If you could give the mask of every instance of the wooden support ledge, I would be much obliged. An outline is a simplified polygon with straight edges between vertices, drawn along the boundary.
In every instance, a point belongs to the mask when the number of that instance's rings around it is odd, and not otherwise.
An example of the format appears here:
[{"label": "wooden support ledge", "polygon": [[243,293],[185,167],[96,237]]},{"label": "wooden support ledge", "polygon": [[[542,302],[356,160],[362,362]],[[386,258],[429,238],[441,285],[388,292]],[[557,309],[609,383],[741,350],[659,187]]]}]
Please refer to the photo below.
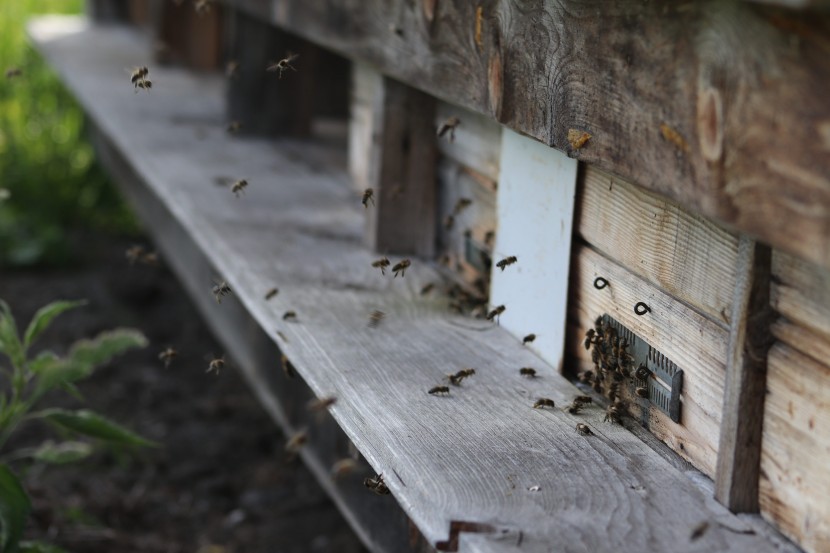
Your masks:
[{"label": "wooden support ledge", "polygon": [[[124,68],[143,64],[150,52],[143,36],[126,29],[89,27],[81,18],[39,18],[29,25],[29,34],[77,97],[97,130],[106,163],[135,203],[169,261],[276,420],[289,432],[307,423],[311,441],[302,456],[373,551],[402,551],[397,545],[372,538],[399,504],[432,548],[475,552],[608,551],[774,551],[774,547],[631,433],[619,426],[602,422],[603,412],[594,406],[578,417],[560,410],[579,391],[500,327],[449,315],[444,300],[418,295],[422,285],[438,279],[436,271],[416,260],[403,278],[382,277],[370,264],[374,255],[361,244],[364,209],[347,179],[344,143],[283,138],[271,141],[233,139],[224,132],[222,80],[175,70],[150,67],[153,91],[135,94]],[[282,377],[274,341],[315,395],[338,397],[330,412],[337,425],[377,472],[383,473],[393,496],[379,497],[359,488],[363,474],[335,482],[327,475],[327,460],[346,443],[300,415],[304,411],[290,393],[294,384]],[[449,372],[473,366],[477,374],[443,398],[425,393]],[[211,278],[227,279],[234,294],[217,305],[211,296]],[[250,183],[244,196],[235,199],[225,180],[243,178]],[[377,329],[367,327],[369,313],[378,308],[388,315]],[[530,407],[541,395],[555,400],[557,409],[535,410]],[[520,378],[519,367],[535,366],[539,378]],[[594,436],[581,436],[574,428],[579,421],[593,428]],[[364,493],[362,507],[346,499],[351,491]],[[262,296],[275,285],[280,293],[268,302]],[[282,320],[288,309],[297,312],[296,323]],[[241,318],[255,321],[253,329],[235,324]]]}]

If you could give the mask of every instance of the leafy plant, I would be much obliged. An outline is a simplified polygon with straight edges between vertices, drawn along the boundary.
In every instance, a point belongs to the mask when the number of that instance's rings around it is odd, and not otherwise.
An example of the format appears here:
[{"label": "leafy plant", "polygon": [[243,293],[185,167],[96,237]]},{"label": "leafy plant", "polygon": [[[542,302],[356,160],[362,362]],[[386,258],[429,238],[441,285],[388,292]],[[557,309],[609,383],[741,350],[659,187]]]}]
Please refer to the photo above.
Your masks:
[{"label": "leafy plant", "polygon": [[[96,368],[129,349],[147,346],[147,340],[140,332],[130,329],[119,329],[103,332],[94,338],[77,341],[63,358],[47,350],[31,356],[31,346],[57,316],[66,311],[84,305],[84,301],[55,301],[38,310],[21,336],[12,313],[6,302],[0,300],[0,351],[10,360],[10,366],[0,366],[0,552],[7,553],[55,552],[60,550],[44,543],[20,541],[31,505],[21,481],[12,469],[11,463],[24,461],[57,464],[71,463],[83,460],[94,451],[93,444],[83,438],[129,446],[155,446],[153,442],[147,440],[118,424],[89,410],[71,410],[56,408],[40,408],[39,403],[49,391],[62,389],[80,398],[74,384],[91,375]],[[74,438],[58,442],[46,441],[38,446],[5,451],[10,438],[23,424],[40,421],[60,431],[61,435]]]}]

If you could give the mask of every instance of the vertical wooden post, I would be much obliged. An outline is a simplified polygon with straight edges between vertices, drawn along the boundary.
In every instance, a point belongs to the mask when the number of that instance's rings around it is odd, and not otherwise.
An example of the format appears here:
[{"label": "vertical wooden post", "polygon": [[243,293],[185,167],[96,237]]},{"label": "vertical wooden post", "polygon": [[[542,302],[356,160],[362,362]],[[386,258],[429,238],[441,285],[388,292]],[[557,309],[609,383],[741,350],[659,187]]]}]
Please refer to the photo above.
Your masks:
[{"label": "vertical wooden post", "polygon": [[217,69],[221,63],[222,45],[222,21],[223,7],[217,4],[211,4],[209,10],[203,13],[197,13],[192,3],[177,4],[168,0],[156,7],[155,22],[157,43],[163,46],[156,53],[158,63],[179,63],[189,68],[205,71]]},{"label": "vertical wooden post", "polygon": [[[229,26],[230,56],[229,60],[238,63],[237,75],[229,79],[227,107],[229,120],[241,122],[243,134],[272,135],[289,134],[295,136],[305,136],[310,135],[316,85],[314,79],[317,54],[317,47],[289,35],[239,10],[231,10]],[[281,72],[266,72],[268,66],[286,57],[290,52],[300,57],[291,63],[294,69],[289,68]]]},{"label": "vertical wooden post", "polygon": [[[436,138],[433,123],[436,103],[434,98],[396,81],[376,74],[365,68],[356,68],[353,74],[353,87],[368,94],[368,110],[359,111],[354,102],[350,134],[350,170],[359,187],[373,189],[375,205],[369,204],[365,238],[367,246],[379,252],[393,254],[412,254],[429,258],[435,253],[436,213]],[[368,125],[361,129],[355,126]]]},{"label": "vertical wooden post", "polygon": [[715,498],[734,512],[757,512],[761,443],[765,397],[767,352],[772,342],[770,328],[773,313],[770,302],[771,249],[743,236],[739,245],[739,267],[732,312],[721,428],[715,484]]}]

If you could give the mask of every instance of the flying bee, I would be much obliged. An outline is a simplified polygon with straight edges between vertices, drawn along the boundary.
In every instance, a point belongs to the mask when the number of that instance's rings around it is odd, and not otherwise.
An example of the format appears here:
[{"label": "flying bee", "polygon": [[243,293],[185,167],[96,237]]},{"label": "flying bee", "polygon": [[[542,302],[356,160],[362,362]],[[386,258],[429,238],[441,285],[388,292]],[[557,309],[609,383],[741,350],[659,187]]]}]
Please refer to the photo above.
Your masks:
[{"label": "flying bee", "polygon": [[640,364],[635,373],[636,378],[642,380],[646,380],[650,377],[652,373],[645,364]]},{"label": "flying bee", "polygon": [[426,295],[428,294],[434,289],[435,285],[434,283],[428,283],[422,287],[420,291],[420,295]]},{"label": "flying bee", "polygon": [[166,349],[159,353],[158,358],[164,363],[164,367],[167,369],[175,358],[179,355],[178,351],[172,347],[168,346]]},{"label": "flying bee", "polygon": [[511,265],[517,262],[517,256],[509,256],[496,263],[496,266],[503,271],[506,267]]},{"label": "flying bee", "polygon": [[244,190],[248,185],[247,180],[242,179],[232,183],[231,190],[238,199],[242,193],[244,195]]},{"label": "flying bee", "polygon": [[142,258],[146,251],[144,247],[140,245],[134,245],[126,250],[125,255],[130,265],[133,265],[137,262]]},{"label": "flying bee", "polygon": [[448,138],[449,142],[454,142],[455,134],[455,130],[457,126],[461,123],[460,119],[456,116],[452,116],[445,120],[442,124],[437,131],[438,138],[442,138],[449,133]]},{"label": "flying bee", "polygon": [[223,281],[221,283],[215,284],[212,288],[212,293],[215,298],[217,303],[221,303],[222,298],[227,295],[231,293],[231,289],[227,282]]},{"label": "flying bee", "polygon": [[5,76],[7,79],[11,79],[16,77],[20,77],[22,75],[22,71],[20,68],[14,67],[9,67],[5,72]]},{"label": "flying bee", "polygon": [[278,288],[270,288],[266,293],[264,297],[265,300],[269,300],[273,298],[277,295],[279,291]]},{"label": "flying bee", "polygon": [[506,309],[505,305],[499,305],[489,312],[488,313],[486,319],[492,321],[497,317],[501,315]]},{"label": "flying bee", "polygon": [[532,378],[536,377],[536,370],[532,368],[528,367],[522,367],[524,368],[520,368],[519,373],[522,376]]},{"label": "flying bee", "polygon": [[384,481],[382,473],[374,477],[369,477],[365,478],[363,482],[364,486],[373,492],[378,495],[388,495],[390,492]]},{"label": "flying bee", "polygon": [[304,430],[300,430],[292,435],[287,441],[285,445],[285,451],[291,454],[296,454],[308,441],[308,433]]},{"label": "flying bee", "polygon": [[453,209],[453,215],[457,215],[461,213],[461,212],[472,204],[472,199],[464,197],[458,199]]},{"label": "flying bee", "polygon": [[436,386],[428,390],[428,394],[433,395],[443,394],[448,395],[450,394],[450,390],[449,387],[445,386]]},{"label": "flying bee", "polygon": [[587,436],[593,435],[593,433],[589,426],[583,423],[577,423],[576,428],[576,429],[579,433],[584,435]]},{"label": "flying bee", "polygon": [[292,364],[283,353],[281,356],[281,366],[284,373],[286,377],[292,379],[296,376],[296,372]]},{"label": "flying bee", "polygon": [[237,60],[231,60],[226,63],[225,74],[226,78],[231,79],[238,77],[240,64]]},{"label": "flying bee", "polygon": [[226,131],[230,134],[234,134],[238,133],[241,129],[243,125],[238,121],[234,120],[230,122],[226,128]]},{"label": "flying bee", "polygon": [[382,257],[372,262],[371,266],[374,268],[379,268],[384,276],[385,274],[385,270],[390,264],[390,260],[386,257]]},{"label": "flying bee", "polygon": [[443,225],[445,229],[446,230],[450,230],[454,226],[455,220],[455,216],[451,214],[450,214],[445,217]]},{"label": "flying bee", "polygon": [[282,319],[285,321],[296,321],[297,319],[297,315],[295,311],[291,310],[284,312]]},{"label": "flying bee", "polygon": [[136,89],[141,88],[141,89],[149,91],[152,87],[152,83],[153,82],[148,79],[144,79],[136,83]]},{"label": "flying bee", "polygon": [[548,398],[541,398],[536,400],[532,407],[535,409],[543,408],[545,407],[554,408],[555,404],[553,400]]},{"label": "flying bee", "polygon": [[285,58],[282,59],[277,62],[273,62],[266,67],[266,71],[271,72],[278,72],[279,79],[281,79],[282,75],[285,70],[290,69],[296,72],[296,69],[290,64],[293,62],[299,57],[299,55],[288,52]]},{"label": "flying bee", "polygon": [[374,192],[372,188],[368,188],[364,190],[361,202],[364,206],[364,208],[368,208],[369,203],[371,200],[372,205],[375,205],[374,198]]},{"label": "flying bee", "polygon": [[636,388],[635,389],[635,394],[639,397],[648,399],[649,397],[648,387],[638,387]]},{"label": "flying bee", "polygon": [[223,356],[219,358],[214,358],[210,360],[207,371],[205,372],[209,373],[214,372],[218,375],[220,371],[225,365],[225,360]]},{"label": "flying bee", "polygon": [[385,317],[385,313],[379,310],[374,310],[369,317],[369,321],[368,326],[371,328],[376,328],[380,324],[381,320]]},{"label": "flying bee", "polygon": [[308,406],[308,410],[312,412],[318,412],[323,411],[327,409],[336,403],[337,399],[338,398],[331,396],[315,399],[309,402]]},{"label": "flying bee", "polygon": [[535,334],[532,333],[525,336],[522,341],[523,345],[534,342],[536,338]]},{"label": "flying bee", "polygon": [[345,458],[337,461],[333,464],[330,472],[333,479],[338,479],[351,473],[357,468],[357,462],[353,459],[349,458]]},{"label": "flying bee", "polygon": [[133,85],[137,88],[139,82],[143,81],[148,76],[149,70],[146,66],[142,66],[136,68],[132,71],[130,80]]},{"label": "flying bee", "polygon": [[411,261],[408,259],[404,259],[392,267],[392,272],[396,278],[400,272],[400,276],[405,277],[405,270],[411,265]]}]

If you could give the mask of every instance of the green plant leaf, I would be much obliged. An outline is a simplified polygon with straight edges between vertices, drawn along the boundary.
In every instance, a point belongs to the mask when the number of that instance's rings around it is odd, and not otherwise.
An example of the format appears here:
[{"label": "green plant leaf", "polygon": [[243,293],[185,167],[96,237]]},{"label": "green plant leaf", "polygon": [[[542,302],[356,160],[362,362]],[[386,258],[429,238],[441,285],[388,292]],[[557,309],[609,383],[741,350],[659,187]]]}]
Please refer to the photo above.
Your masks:
[{"label": "green plant leaf", "polygon": [[0,551],[7,553],[16,553],[31,506],[30,501],[17,476],[5,464],[0,464]]},{"label": "green plant leaf", "polygon": [[51,303],[39,309],[30,322],[25,332],[23,345],[24,349],[28,349],[41,333],[46,330],[52,321],[59,315],[64,312],[86,304],[85,300],[70,301],[60,300]]},{"label": "green plant leaf", "polygon": [[44,410],[37,415],[59,426],[87,436],[119,444],[149,447],[158,447],[157,443],[145,439],[122,426],[100,415],[88,410],[71,411],[56,408]]},{"label": "green plant leaf", "polygon": [[49,441],[44,443],[36,449],[32,455],[33,458],[38,461],[51,464],[64,464],[76,462],[84,459],[91,455],[94,450],[91,444],[79,441],[68,441],[57,443]]},{"label": "green plant leaf", "polygon": [[15,320],[8,304],[4,301],[0,299],[0,351],[6,354],[11,360],[14,365],[19,368],[23,366],[25,359],[24,350],[20,341]]}]

